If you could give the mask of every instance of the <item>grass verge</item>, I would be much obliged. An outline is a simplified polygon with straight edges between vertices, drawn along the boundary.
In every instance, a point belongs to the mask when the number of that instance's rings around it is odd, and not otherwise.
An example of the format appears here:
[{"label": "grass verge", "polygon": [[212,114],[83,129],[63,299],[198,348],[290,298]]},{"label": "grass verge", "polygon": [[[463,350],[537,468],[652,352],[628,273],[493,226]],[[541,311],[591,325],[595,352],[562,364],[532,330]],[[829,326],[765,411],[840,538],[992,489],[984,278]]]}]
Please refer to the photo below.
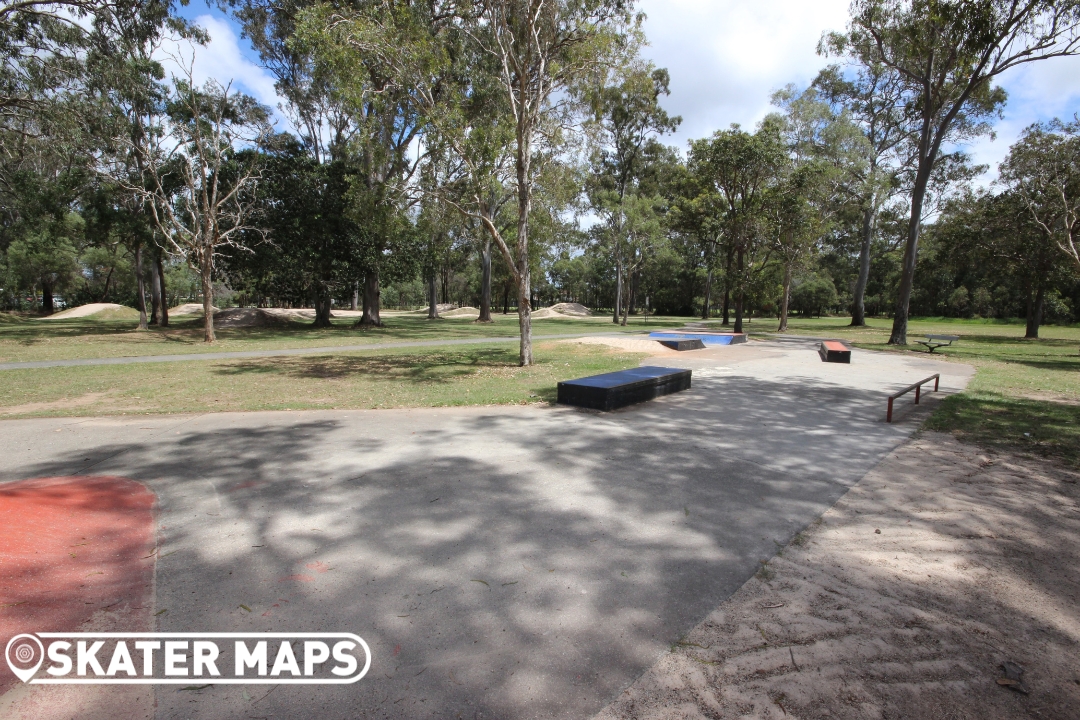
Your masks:
[{"label": "grass verge", "polygon": [[[993,448],[1058,459],[1072,466],[1080,466],[1080,327],[1043,326],[1039,340],[1024,340],[1024,324],[999,321],[940,319],[914,319],[909,326],[908,339],[913,343],[926,333],[958,335],[961,339],[950,347],[937,350],[933,356],[948,361],[969,363],[978,369],[965,392],[945,398],[927,422],[926,428],[951,433],[960,439]],[[865,328],[849,328],[847,318],[825,318],[812,320],[796,319],[789,324],[790,333],[841,338],[860,348],[925,355],[925,349],[917,344],[902,348],[887,345],[891,320],[871,319]]]},{"label": "grass verge", "polygon": [[317,409],[353,409],[522,404],[554,401],[557,381],[637,366],[639,354],[598,351],[597,347],[548,341],[535,346],[536,365],[526,368],[517,367],[517,347],[437,347],[408,351],[353,352],[324,356],[287,357],[234,361],[53,368],[5,371],[5,383],[0,388],[0,418]]},{"label": "grass verge", "polygon": [[[172,319],[170,328],[136,331],[137,314],[130,320],[126,314],[134,310],[115,311],[125,317],[118,319],[104,313],[82,318],[47,320],[0,314],[0,362],[15,362],[258,350],[371,344],[385,342],[439,340],[466,338],[511,337],[518,335],[518,316],[495,314],[493,323],[478,324],[467,317],[429,320],[422,314],[386,314],[384,328],[356,328],[354,318],[336,318],[330,328],[313,328],[310,322],[286,322],[273,326],[217,330],[218,343],[204,344],[201,316],[182,316]],[[533,323],[533,335],[627,331],[638,332],[665,327],[679,327],[687,318],[631,318],[627,329],[614,325],[608,317],[538,320]]]}]

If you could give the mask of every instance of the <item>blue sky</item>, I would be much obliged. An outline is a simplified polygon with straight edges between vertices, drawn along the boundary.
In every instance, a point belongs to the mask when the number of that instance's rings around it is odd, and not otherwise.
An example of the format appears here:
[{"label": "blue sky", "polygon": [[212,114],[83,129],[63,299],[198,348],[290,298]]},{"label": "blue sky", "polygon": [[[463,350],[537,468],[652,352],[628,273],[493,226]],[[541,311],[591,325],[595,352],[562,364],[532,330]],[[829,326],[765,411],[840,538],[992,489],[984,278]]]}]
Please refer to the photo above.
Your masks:
[{"label": "blue sky", "polygon": [[[705,136],[734,122],[750,128],[770,111],[769,98],[772,91],[789,83],[805,86],[828,61],[814,52],[822,32],[843,29],[847,18],[848,0],[639,0],[638,7],[647,14],[645,29],[651,45],[643,53],[658,66],[670,69],[672,94],[664,103],[669,112],[683,116],[683,125],[670,141],[684,148],[688,139]],[[976,161],[995,168],[1022,130],[1033,122],[1072,115],[1080,110],[1080,58],[1049,60],[1014,70],[1000,79],[1010,97],[1003,118],[996,126],[996,139],[983,138],[969,148]],[[214,77],[224,82],[233,80],[236,85],[272,107],[278,104],[272,77],[258,66],[258,60],[233,20],[202,2],[195,0],[181,12],[208,29],[212,42],[193,51],[196,80]]]}]

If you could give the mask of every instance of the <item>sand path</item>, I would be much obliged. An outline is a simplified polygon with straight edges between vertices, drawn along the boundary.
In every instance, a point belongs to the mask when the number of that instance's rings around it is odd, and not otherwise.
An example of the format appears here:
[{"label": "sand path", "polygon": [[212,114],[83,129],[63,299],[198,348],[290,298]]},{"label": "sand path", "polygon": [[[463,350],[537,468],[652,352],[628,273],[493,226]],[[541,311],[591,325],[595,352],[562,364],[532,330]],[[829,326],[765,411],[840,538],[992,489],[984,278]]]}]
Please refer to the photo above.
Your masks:
[{"label": "sand path", "polygon": [[[597,720],[741,717],[762,718],[1075,718],[1080,704],[1080,495],[1076,474],[1047,462],[988,453],[941,434],[927,433],[894,451],[820,519],[689,633],[600,715]],[[1021,664],[1029,696],[997,685],[1002,661]]]}]

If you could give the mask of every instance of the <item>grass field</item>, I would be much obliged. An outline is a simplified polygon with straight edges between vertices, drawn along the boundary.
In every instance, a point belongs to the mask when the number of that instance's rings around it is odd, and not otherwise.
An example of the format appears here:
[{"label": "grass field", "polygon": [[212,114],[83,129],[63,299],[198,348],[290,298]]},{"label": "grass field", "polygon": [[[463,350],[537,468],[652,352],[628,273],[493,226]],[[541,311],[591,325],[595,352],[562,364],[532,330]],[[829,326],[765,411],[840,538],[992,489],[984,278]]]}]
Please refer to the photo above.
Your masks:
[{"label": "grass field", "polygon": [[[1043,326],[1040,340],[1024,340],[1024,324],[1013,322],[942,319],[914,319],[909,326],[908,341],[913,344],[923,333],[958,335],[962,340],[933,353],[943,359],[971,364],[978,369],[966,392],[946,398],[927,423],[929,429],[951,432],[962,438],[988,446],[1059,458],[1073,465],[1080,465],[1080,327]],[[795,319],[789,323],[790,333],[839,338],[865,349],[896,352],[926,352],[924,347],[914,344],[904,349],[886,345],[892,321],[871,319],[867,328],[849,328],[847,318]]]},{"label": "grass field", "polygon": [[[286,409],[408,407],[552,401],[557,380],[634,366],[639,357],[560,343],[539,343],[535,368],[517,368],[515,344],[336,353],[332,355],[159,365],[137,365],[5,371],[0,389],[0,417]],[[928,333],[959,335],[961,341],[934,354],[946,360],[972,364],[979,370],[966,391],[946,399],[928,422],[928,426],[981,444],[1060,458],[1080,465],[1080,327],[1043,326],[1039,341],[1023,340],[1024,326],[1017,322],[923,318],[910,322],[909,341]],[[272,327],[219,330],[219,343],[203,344],[200,317],[178,317],[169,329],[138,332],[131,318],[121,313],[68,320],[25,319],[0,314],[0,362],[70,359],[354,345],[384,342],[516,336],[517,315],[496,315],[494,324],[478,324],[464,318],[430,321],[422,314],[386,314],[384,328],[358,329],[351,318],[336,319],[332,328],[315,329],[300,321]],[[850,328],[847,318],[793,319],[789,333],[845,339],[860,348],[892,352],[926,352],[920,345],[898,348],[886,344],[892,321],[872,318],[866,328]],[[631,318],[627,329],[613,325],[607,317],[535,321],[534,335],[645,330],[679,326],[692,318]],[[775,330],[775,320],[759,319],[746,326],[753,334]]]},{"label": "grass field", "polygon": [[[134,328],[138,317],[131,311],[133,318],[92,316],[67,320],[24,319],[0,313],[0,362],[12,362],[177,354],[352,345],[385,342],[509,336],[518,334],[518,316],[495,314],[493,324],[478,324],[467,318],[428,320],[424,314],[385,314],[385,327],[365,329],[356,327],[353,318],[334,319],[332,327],[316,329],[308,322],[294,322],[271,327],[217,330],[218,341],[212,344],[203,343],[201,316],[184,316],[172,320],[170,328],[139,331]],[[639,331],[662,326],[676,327],[689,318],[631,318],[627,329],[614,325],[607,316],[583,319],[550,319],[533,321],[534,335],[591,332]]]},{"label": "grass field", "polygon": [[639,355],[599,351],[597,347],[546,341],[535,346],[536,365],[526,368],[517,367],[517,346],[435,347],[409,351],[352,352],[329,355],[242,360],[51,368],[4,371],[0,392],[0,418],[274,410],[387,408],[511,404],[554,401],[557,381],[637,366]]}]

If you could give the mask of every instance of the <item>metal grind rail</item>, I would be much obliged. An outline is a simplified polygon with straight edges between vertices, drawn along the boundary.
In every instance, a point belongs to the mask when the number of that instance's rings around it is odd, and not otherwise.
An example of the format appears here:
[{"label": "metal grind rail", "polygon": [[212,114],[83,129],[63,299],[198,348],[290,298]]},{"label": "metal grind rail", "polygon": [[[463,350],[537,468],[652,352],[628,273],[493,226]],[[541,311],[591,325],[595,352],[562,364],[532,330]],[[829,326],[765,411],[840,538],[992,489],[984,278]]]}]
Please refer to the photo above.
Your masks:
[{"label": "metal grind rail", "polygon": [[888,401],[887,422],[891,423],[893,414],[894,400],[904,395],[915,389],[915,404],[919,404],[921,395],[921,386],[933,380],[934,382],[934,392],[939,391],[940,374],[935,374],[931,376],[889,396]]}]

